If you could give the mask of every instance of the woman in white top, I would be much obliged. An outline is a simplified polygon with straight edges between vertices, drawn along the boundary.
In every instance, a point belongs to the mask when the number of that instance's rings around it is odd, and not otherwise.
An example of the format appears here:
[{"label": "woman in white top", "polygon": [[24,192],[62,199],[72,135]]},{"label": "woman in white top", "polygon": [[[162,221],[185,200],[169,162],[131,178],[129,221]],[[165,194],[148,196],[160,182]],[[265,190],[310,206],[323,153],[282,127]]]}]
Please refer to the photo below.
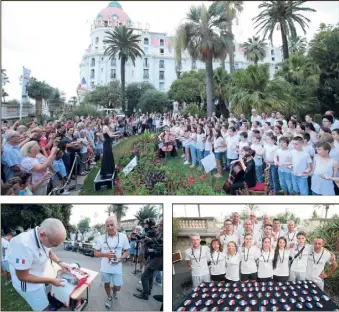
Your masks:
[{"label": "woman in white top", "polygon": [[221,178],[222,176],[222,161],[226,148],[226,144],[223,137],[222,137],[220,129],[214,129],[214,153],[216,158],[217,168],[218,173],[214,176],[217,178]]},{"label": "woman in white top", "polygon": [[229,282],[238,282],[240,279],[239,269],[240,265],[241,257],[240,253],[237,253],[237,247],[235,242],[231,241],[227,243],[226,259],[225,261],[226,265],[226,281]]},{"label": "woman in white top", "polygon": [[260,255],[260,251],[259,250],[256,246],[252,246],[252,235],[250,234],[246,234],[244,238],[244,247],[242,248],[241,257],[241,268],[240,266],[241,280],[242,282],[246,282],[250,281],[253,282],[257,280],[257,263],[256,263]]},{"label": "woman in white top", "polygon": [[264,237],[262,241],[262,247],[260,256],[258,262],[258,280],[261,281],[268,281],[272,279],[273,275],[273,265],[274,251],[271,247],[271,238],[267,237]]},{"label": "woman in white top", "polygon": [[189,125],[187,125],[186,128],[184,135],[183,146],[185,149],[185,160],[184,164],[190,164],[190,150],[191,132],[191,126]]},{"label": "woman in white top", "polygon": [[211,243],[211,248],[210,246],[211,252],[211,280],[214,281],[225,281],[226,267],[225,258],[226,260],[226,255],[223,251],[223,248],[221,244],[219,239],[213,239]]},{"label": "woman in white top", "polygon": [[287,241],[285,237],[279,237],[277,245],[275,249],[273,261],[273,278],[275,281],[282,282],[288,281],[289,273],[289,260],[290,252],[288,248],[287,247]]},{"label": "woman in white top", "polygon": [[212,151],[212,147],[214,138],[212,129],[208,128],[208,131],[206,133],[205,146],[204,153],[204,157],[208,156],[211,152]]},{"label": "woman in white top", "polygon": [[197,141],[196,145],[197,155],[197,159],[199,164],[199,168],[203,168],[201,161],[204,157],[204,151],[206,138],[203,127],[202,126],[198,126],[197,129]]}]

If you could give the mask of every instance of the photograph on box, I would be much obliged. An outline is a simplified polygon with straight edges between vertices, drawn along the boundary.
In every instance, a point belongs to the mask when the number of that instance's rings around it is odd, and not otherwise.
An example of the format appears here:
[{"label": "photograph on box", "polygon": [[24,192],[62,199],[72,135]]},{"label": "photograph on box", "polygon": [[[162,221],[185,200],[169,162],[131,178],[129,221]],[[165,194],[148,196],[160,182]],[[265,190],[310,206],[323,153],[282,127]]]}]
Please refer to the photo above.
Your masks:
[{"label": "photograph on box", "polygon": [[156,311],[162,309],[163,293],[163,204],[9,204],[1,205],[1,248],[2,252],[1,263],[1,311],[7,311],[80,310],[97,311],[103,310],[122,311]]},{"label": "photograph on box", "polygon": [[338,263],[339,249],[338,239],[339,233],[339,205],[321,204],[314,205],[309,204],[173,204],[172,260],[173,264],[173,311],[251,311],[304,310],[331,311],[339,309],[339,293],[338,289],[339,273]]}]

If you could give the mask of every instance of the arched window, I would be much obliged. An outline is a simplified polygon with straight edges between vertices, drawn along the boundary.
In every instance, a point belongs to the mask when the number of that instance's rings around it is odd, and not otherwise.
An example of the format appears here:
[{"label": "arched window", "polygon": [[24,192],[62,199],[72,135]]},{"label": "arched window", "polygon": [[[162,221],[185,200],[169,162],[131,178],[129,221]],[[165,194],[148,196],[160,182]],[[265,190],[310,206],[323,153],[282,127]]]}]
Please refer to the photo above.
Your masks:
[{"label": "arched window", "polygon": [[95,66],[95,59],[93,57],[91,60],[91,65],[92,67]]},{"label": "arched window", "polygon": [[163,47],[164,45],[164,40],[162,39],[160,39],[160,46]]},{"label": "arched window", "polygon": [[148,45],[149,43],[149,39],[148,38],[144,38],[144,45]]},{"label": "arched window", "polygon": [[159,68],[164,68],[165,67],[164,64],[164,60],[160,60],[159,63]]},{"label": "arched window", "polygon": [[91,74],[90,78],[93,79],[95,78],[95,70],[93,69],[91,70]]}]

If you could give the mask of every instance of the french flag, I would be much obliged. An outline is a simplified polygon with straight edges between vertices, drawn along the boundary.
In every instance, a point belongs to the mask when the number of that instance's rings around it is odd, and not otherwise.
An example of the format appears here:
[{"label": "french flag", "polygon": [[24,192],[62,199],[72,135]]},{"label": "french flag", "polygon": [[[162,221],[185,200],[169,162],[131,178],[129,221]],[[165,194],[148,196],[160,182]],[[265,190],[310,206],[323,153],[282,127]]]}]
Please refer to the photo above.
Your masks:
[{"label": "french flag", "polygon": [[25,264],[25,259],[22,259],[16,258],[16,264]]},{"label": "french flag", "polygon": [[83,87],[87,87],[87,83],[84,77],[83,77],[81,81],[81,86]]}]

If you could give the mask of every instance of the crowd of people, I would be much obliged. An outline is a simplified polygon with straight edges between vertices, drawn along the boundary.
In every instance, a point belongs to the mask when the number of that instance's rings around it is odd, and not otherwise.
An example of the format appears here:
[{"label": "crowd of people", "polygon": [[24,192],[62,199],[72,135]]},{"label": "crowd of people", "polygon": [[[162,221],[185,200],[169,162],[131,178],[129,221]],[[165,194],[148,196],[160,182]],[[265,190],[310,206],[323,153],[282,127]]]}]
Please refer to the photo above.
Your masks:
[{"label": "crowd of people", "polygon": [[[332,111],[326,111],[322,118],[322,125],[315,123],[312,115],[308,114],[301,121],[294,115],[287,121],[282,113],[276,112],[259,114],[253,108],[251,118],[245,118],[244,113],[236,117],[232,112],[227,119],[222,114],[219,118],[214,114],[210,117],[187,116],[180,113],[166,114],[151,113],[134,115],[130,117],[117,116],[101,117],[77,117],[63,121],[46,121],[40,126],[35,119],[25,126],[18,121],[9,126],[3,122],[2,127],[2,195],[45,195],[53,190],[55,194],[67,191],[67,187],[63,187],[68,177],[73,178],[77,175],[86,175],[94,164],[103,154],[105,141],[111,148],[108,138],[141,134],[146,130],[159,134],[159,149],[162,156],[168,151],[175,158],[181,149],[184,164],[203,169],[202,159],[213,153],[217,166],[216,178],[221,178],[227,170],[233,178],[227,191],[235,195],[241,189],[254,187],[259,183],[265,183],[265,168],[268,172],[270,194],[339,195],[339,179],[338,175],[339,157],[339,122]],[[105,171],[111,173],[114,162],[113,156],[106,153],[108,157],[105,162]]]},{"label": "crowd of people", "polygon": [[[236,282],[240,281],[244,282],[267,281],[273,280],[281,282],[311,280],[321,289],[324,290],[324,280],[333,274],[338,267],[334,254],[324,248],[325,239],[321,237],[314,238],[312,242],[307,242],[307,234],[302,230],[297,230],[294,221],[289,221],[287,230],[282,229],[279,219],[274,218],[272,222],[269,216],[264,215],[262,223],[257,221],[255,213],[251,213],[248,219],[241,223],[239,214],[235,212],[230,219],[225,219],[223,230],[211,241],[210,246],[202,245],[200,235],[196,233],[190,233],[191,247],[185,250],[185,259],[192,276],[193,287],[197,287],[203,282],[217,281]],[[330,265],[329,270],[325,270],[326,263]]]}]

